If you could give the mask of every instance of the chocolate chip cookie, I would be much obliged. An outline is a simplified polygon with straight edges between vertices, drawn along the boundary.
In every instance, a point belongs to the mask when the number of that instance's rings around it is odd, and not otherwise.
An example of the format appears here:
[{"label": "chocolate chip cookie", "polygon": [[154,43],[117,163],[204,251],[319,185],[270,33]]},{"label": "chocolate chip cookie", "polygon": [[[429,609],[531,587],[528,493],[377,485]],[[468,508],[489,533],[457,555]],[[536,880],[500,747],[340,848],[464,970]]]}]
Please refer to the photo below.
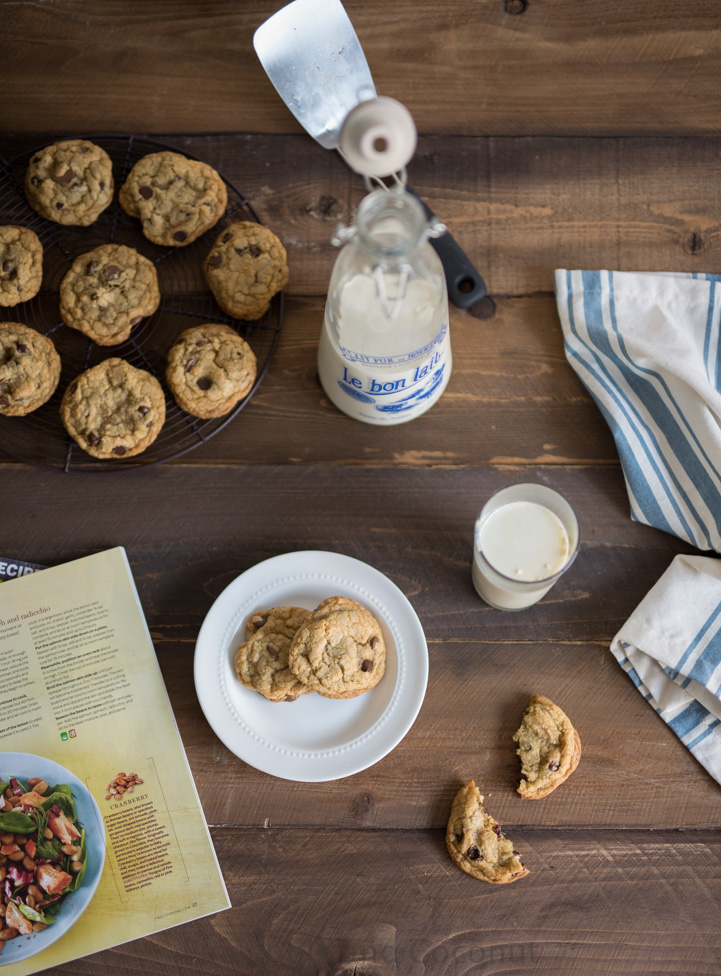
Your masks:
[{"label": "chocolate chip cookie", "polygon": [[22,324],[13,322],[2,322],[0,326],[0,414],[7,416],[23,416],[35,410],[47,401],[56,389],[60,377],[61,361],[51,339]]},{"label": "chocolate chip cookie", "polygon": [[496,884],[511,883],[529,874],[512,843],[504,834],[500,826],[483,806],[484,799],[472,779],[459,791],[454,799],[446,833],[446,846],[453,862],[472,877]]},{"label": "chocolate chip cookie", "polygon": [[578,765],[581,755],[581,743],[577,732],[564,712],[550,700],[540,695],[533,695],[524,713],[521,725],[513,737],[518,746],[517,753],[522,762],[522,777],[517,791],[523,798],[538,799],[546,796],[567,779]]},{"label": "chocolate chip cookie", "polygon": [[153,263],[134,249],[123,245],[109,244],[100,246],[76,258],[60,285],[60,313],[65,324],[84,333],[100,345],[116,345],[127,340],[133,327],[145,317],[155,312],[161,302],[157,276]]},{"label": "chocolate chip cookie", "polygon": [[220,307],[229,315],[235,318],[247,320],[257,320],[265,314],[274,295],[288,284],[288,271],[286,251],[279,239],[269,229],[258,223],[244,221],[231,224],[220,234],[205,261],[203,267],[206,280]]},{"label": "chocolate chip cookie", "polygon": [[181,409],[195,416],[206,419],[223,416],[251,391],[256,375],[257,367],[256,358],[248,343],[229,326],[221,324],[206,324],[193,327],[183,332],[169,351],[166,378],[168,385]]},{"label": "chocolate chip cookie", "polygon": [[0,226],[0,306],[11,307],[35,297],[40,289],[42,278],[43,247],[36,234],[28,228],[14,225]]},{"label": "chocolate chip cookie", "polygon": [[129,215],[140,219],[143,233],[149,240],[157,244],[176,247],[188,245],[217,223],[227,208],[227,189],[220,175],[209,165],[170,151],[162,151],[145,156],[134,165],[119,194],[120,205]]},{"label": "chocolate chip cookie", "polygon": [[342,597],[332,597],[322,603],[299,629],[289,649],[289,668],[301,682],[325,697],[339,699],[355,697],[374,687],[384,675],[386,651],[380,625],[373,615],[361,605]]},{"label": "chocolate chip cookie", "polygon": [[41,216],[61,224],[87,226],[93,223],[112,201],[114,187],[111,159],[103,149],[87,140],[76,139],[59,142],[49,146],[32,156],[26,172],[25,191],[29,203]]},{"label": "chocolate chip cookie", "polygon": [[298,629],[310,616],[309,611],[296,607],[277,607],[252,615],[247,626],[247,641],[240,645],[235,658],[235,672],[242,684],[256,691],[269,700],[275,702],[296,700],[299,695],[307,694],[310,689],[305,685],[288,669],[288,653],[291,642]]},{"label": "chocolate chip cookie", "polygon": [[72,381],[64,394],[61,406],[61,417],[66,430],[87,453],[97,458],[118,458],[136,455],[147,449],[157,437],[165,420],[165,401],[161,384],[149,372],[137,368],[121,358],[110,358],[83,373]]}]

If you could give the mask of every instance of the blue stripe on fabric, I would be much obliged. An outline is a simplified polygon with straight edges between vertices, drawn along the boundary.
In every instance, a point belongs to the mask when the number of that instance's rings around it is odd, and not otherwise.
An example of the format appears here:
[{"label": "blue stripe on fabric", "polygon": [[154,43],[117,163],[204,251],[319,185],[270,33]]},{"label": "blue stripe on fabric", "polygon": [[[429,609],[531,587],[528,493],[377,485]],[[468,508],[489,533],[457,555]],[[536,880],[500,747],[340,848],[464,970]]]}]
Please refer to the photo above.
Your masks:
[{"label": "blue stripe on fabric", "polygon": [[626,672],[636,687],[639,688],[642,686],[642,682],[638,674],[634,668],[630,667]]},{"label": "blue stripe on fabric", "polygon": [[[642,510],[645,521],[672,534],[677,534],[666,518],[627,440],[626,433],[604,403],[586,383],[587,389],[601,411],[614,437],[624,470],[633,469],[638,472],[636,479],[627,476],[629,482]],[[565,340],[566,353],[578,362],[583,369],[591,374],[606,391],[610,400],[615,400],[619,409],[626,417],[629,428],[633,430],[633,424],[614,386],[608,382],[604,375],[584,360],[581,355]],[[571,283],[571,272],[566,271],[569,323],[573,333],[586,352],[590,353],[588,346],[581,338],[577,330],[573,308],[573,289]],[[650,464],[660,474],[653,458],[649,457]],[[693,538],[689,529],[688,538]],[[643,448],[649,453],[645,443]]]},{"label": "blue stripe on fabric", "polygon": [[692,750],[710,735],[711,735],[712,731],[710,728],[706,728],[694,739],[686,744],[688,749]]},{"label": "blue stripe on fabric", "polygon": [[721,663],[721,633],[717,630],[716,634],[713,636],[689,672],[689,677],[706,686]]},{"label": "blue stripe on fabric", "polygon": [[710,371],[711,362],[709,356],[710,346],[713,327],[713,314],[715,306],[715,300],[716,282],[710,282],[710,295],[709,306],[706,321],[703,356],[705,369],[707,377],[718,388],[718,364],[716,361],[716,375],[712,378]]},{"label": "blue stripe on fabric", "polygon": [[697,727],[705,723],[710,713],[697,701],[692,701],[683,711],[673,718],[668,721],[668,725],[680,739]]},{"label": "blue stripe on fabric", "polygon": [[[572,321],[572,328],[578,340],[594,358],[603,372],[604,377],[587,367],[614,401],[625,418],[628,426],[639,438],[649,464],[664,489],[665,494],[686,534],[687,539],[696,540],[697,536],[686,519],[675,496],[664,476],[664,471],[672,477],[680,494],[685,497],[685,493],[667,466],[661,467],[639,431],[643,429],[659,455],[663,456],[654,431],[639,418],[631,416],[637,414],[636,407],[619,391],[614,382],[607,378],[606,366],[601,362],[600,357],[583,341]],[[597,348],[617,364],[622,372],[628,373],[628,369],[618,359],[610,346],[603,322],[599,272],[581,272],[584,285],[583,302],[586,327],[593,330]],[[636,474],[636,479],[626,473],[636,495],[653,496],[660,513],[660,505],[633,451],[629,450],[621,459],[625,472],[627,463],[631,472]],[[648,517],[649,523],[677,535],[664,516],[662,524]],[[593,298],[597,298],[598,308],[591,303]],[[619,423],[615,419],[610,428],[615,434],[614,423]]]},{"label": "blue stripe on fabric", "polygon": [[[697,490],[709,509],[718,534],[721,534],[721,494],[717,485],[721,475],[709,457],[676,401],[665,379],[658,371],[638,365],[629,354],[625,341],[618,327],[615,306],[615,285],[613,272],[609,272],[609,308],[612,327],[617,338],[620,349],[628,365],[614,353],[602,320],[596,342],[600,339],[606,353],[620,370],[625,380],[652,417],[656,428],[664,434],[672,454],[678,459],[687,482]],[[704,518],[698,512],[679,477],[672,470],[670,464],[666,463],[668,473],[700,528],[709,548],[714,548]],[[675,409],[675,413],[670,410],[651,381],[643,376],[652,378],[658,382]],[[699,459],[699,454],[717,477],[716,484],[704,465]],[[663,457],[663,451],[653,433],[655,446]],[[599,275],[598,290],[601,295],[601,284]],[[695,443],[698,453],[694,451],[691,442]]]},{"label": "blue stripe on fabric", "polygon": [[701,641],[712,627],[721,613],[721,600],[708,617],[675,666],[680,670]]}]

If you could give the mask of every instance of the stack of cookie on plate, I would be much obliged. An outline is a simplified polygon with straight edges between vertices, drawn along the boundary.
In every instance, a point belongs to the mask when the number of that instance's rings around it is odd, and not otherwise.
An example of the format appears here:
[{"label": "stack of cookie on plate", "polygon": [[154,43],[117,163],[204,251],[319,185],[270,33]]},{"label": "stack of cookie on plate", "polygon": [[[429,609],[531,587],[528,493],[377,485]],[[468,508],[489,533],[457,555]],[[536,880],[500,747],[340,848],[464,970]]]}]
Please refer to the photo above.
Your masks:
[{"label": "stack of cookie on plate", "polygon": [[[100,458],[128,457],[142,452],[157,438],[165,419],[165,393],[156,376],[114,356],[72,380],[64,394],[60,410],[65,429],[87,453]],[[132,247],[109,242],[77,256],[60,284],[60,315],[63,322],[101,346],[117,346],[129,340],[134,327],[159,309],[161,296],[154,262]],[[184,248],[217,224],[227,210],[227,190],[223,179],[210,165],[164,150],[141,158],[133,167],[119,192],[119,204],[128,215],[139,220],[143,235],[155,245]],[[185,330],[169,348],[165,380],[180,409],[204,420],[228,414],[252,389],[257,373],[256,357],[247,342],[229,325],[211,322]],[[40,216],[57,223],[85,227],[92,225],[113,200],[114,184],[111,159],[102,148],[87,140],[75,139],[56,143],[33,155],[26,170],[25,191],[29,203]],[[234,319],[255,320],[267,313],[272,297],[288,283],[288,270],[284,246],[270,230],[251,221],[230,223],[214,243],[203,264],[203,274],[221,309]],[[51,339],[18,322],[0,323],[0,415],[22,416],[38,408],[52,396],[60,379],[60,360]],[[39,238],[28,227],[0,226],[0,306],[13,306],[34,298],[41,288],[43,251]]]},{"label": "stack of cookie on plate", "polygon": [[332,596],[323,601],[312,611],[296,607],[277,607],[251,614],[246,626],[246,638],[235,654],[235,672],[241,683],[273,702],[290,701],[314,691],[325,698],[344,699],[356,697],[376,686],[385,673],[386,651],[380,624],[368,610],[356,601],[344,596]]}]

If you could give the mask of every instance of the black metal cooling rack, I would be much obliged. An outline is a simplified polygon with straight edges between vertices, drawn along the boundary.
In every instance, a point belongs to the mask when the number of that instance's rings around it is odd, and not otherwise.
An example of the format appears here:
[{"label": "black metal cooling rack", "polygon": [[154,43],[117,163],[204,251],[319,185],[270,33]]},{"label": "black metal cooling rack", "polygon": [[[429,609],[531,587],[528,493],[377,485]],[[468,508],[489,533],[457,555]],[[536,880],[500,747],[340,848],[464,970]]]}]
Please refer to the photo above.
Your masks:
[{"label": "black metal cooling rack", "polygon": [[[148,153],[169,150],[194,158],[191,154],[163,142],[135,136],[83,135],[104,149],[112,159],[115,190],[113,202],[89,228],[60,225],[39,216],[28,204],[23,189],[25,173],[30,157],[42,147],[0,164],[0,224],[19,224],[35,231],[44,248],[42,289],[34,299],[9,308],[0,307],[0,321],[18,321],[51,337],[61,358],[62,370],[57,390],[46,404],[24,417],[0,417],[0,450],[20,460],[69,472],[128,469],[165,462],[189,452],[214,436],[243,409],[260,385],[274,353],[282,327],[283,294],[276,295],[263,319],[253,322],[238,321],[225,315],[216,303],[203,278],[202,262],[225,224],[239,220],[261,222],[248,198],[223,176],[228,192],[228,207],[219,224],[188,246],[175,248],[154,245],[142,235],[139,221],[125,214],[116,197],[132,166]],[[166,421],[156,441],[140,455],[124,460],[98,460],[86,454],[67,434],[60,419],[59,409],[64,391],[75,376],[106,358],[117,356],[156,375],[166,393]],[[138,324],[127,341],[112,347],[96,345],[83,334],[62,324],[59,313],[59,284],[77,256],[107,242],[133,247],[156,264],[162,301],[156,313]],[[182,412],[167,388],[164,377],[167,352],[180,332],[192,325],[212,322],[225,323],[236,329],[250,345],[257,357],[258,371],[252,391],[227,415],[207,421]]]}]

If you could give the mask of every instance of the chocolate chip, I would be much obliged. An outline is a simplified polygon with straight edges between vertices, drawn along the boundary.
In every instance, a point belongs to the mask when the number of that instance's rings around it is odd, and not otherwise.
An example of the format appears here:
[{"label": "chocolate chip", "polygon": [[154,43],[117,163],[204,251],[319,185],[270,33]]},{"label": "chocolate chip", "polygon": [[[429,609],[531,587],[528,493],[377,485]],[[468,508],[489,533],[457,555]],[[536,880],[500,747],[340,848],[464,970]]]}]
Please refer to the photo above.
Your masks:
[{"label": "chocolate chip", "polygon": [[31,181],[32,185],[36,186],[36,187],[40,185],[42,181],[41,180],[40,178],[36,176],[32,176]]},{"label": "chocolate chip", "polygon": [[102,275],[104,280],[107,281],[114,280],[120,277],[123,270],[121,267],[114,265],[108,265],[103,270]]},{"label": "chocolate chip", "polygon": [[144,405],[142,405],[138,408],[138,412],[143,416],[144,416],[149,412],[150,408]]},{"label": "chocolate chip", "polygon": [[456,842],[459,843],[462,841],[463,837],[463,833],[458,834],[457,832],[455,835]]},{"label": "chocolate chip", "polygon": [[476,846],[472,846],[465,852],[465,856],[470,860],[483,860],[483,856],[479,850]]},{"label": "chocolate chip", "polygon": [[29,352],[29,348],[23,343],[19,343],[18,342],[17,347],[18,352],[23,353],[21,354],[26,354]]},{"label": "chocolate chip", "polygon": [[186,372],[190,370],[198,361],[198,357],[197,357],[189,359],[186,364],[185,369]]},{"label": "chocolate chip", "polygon": [[153,189],[146,185],[140,187],[139,190],[140,195],[145,199],[150,199],[153,195]]},{"label": "chocolate chip", "polygon": [[290,702],[297,700],[298,696],[299,695],[286,695],[284,700]]},{"label": "chocolate chip", "polygon": [[143,316],[137,316],[130,320],[129,324],[132,326],[136,325],[142,320]]},{"label": "chocolate chip", "polygon": [[121,445],[119,445],[113,448],[113,454],[120,456],[124,455],[127,451],[127,448]]},{"label": "chocolate chip", "polygon": [[364,672],[370,672],[373,668],[373,661],[369,659],[364,659],[361,664],[361,670]]},{"label": "chocolate chip", "polygon": [[267,647],[268,652],[273,658],[277,660],[278,658],[278,653],[276,649],[273,644],[268,644]]},{"label": "chocolate chip", "polygon": [[260,248],[253,244],[251,244],[248,248],[252,257],[259,257],[262,252]]},{"label": "chocolate chip", "polygon": [[99,184],[99,188],[101,191],[105,189],[105,183],[102,181],[100,181]]},{"label": "chocolate chip", "polygon": [[212,385],[212,381],[206,377],[202,377],[197,381],[197,385],[200,390],[205,391],[209,390]]},{"label": "chocolate chip", "polygon": [[209,257],[208,262],[210,266],[216,267],[222,264],[223,259],[220,254],[214,254]]},{"label": "chocolate chip", "polygon": [[265,616],[259,615],[261,616],[253,617],[251,621],[254,626],[258,629],[266,623],[268,618]]},{"label": "chocolate chip", "polygon": [[187,237],[187,233],[183,231],[178,231],[173,234],[173,240],[178,241],[176,242],[181,242],[185,241]]},{"label": "chocolate chip", "polygon": [[32,163],[36,164],[39,162],[40,162],[41,157],[39,156],[37,156],[32,159]]},{"label": "chocolate chip", "polygon": [[372,649],[376,649],[375,648],[378,642],[378,636],[374,636],[370,639],[369,644]]},{"label": "chocolate chip", "polygon": [[97,268],[97,261],[90,261],[86,267],[86,274],[90,275],[94,273]]},{"label": "chocolate chip", "polygon": [[501,826],[498,823],[494,828],[495,833],[496,833],[499,838],[503,837]]},{"label": "chocolate chip", "polygon": [[64,205],[62,202],[58,202],[54,205],[57,207],[55,208],[59,210],[63,209]]},{"label": "chocolate chip", "polygon": [[94,293],[90,295],[90,300],[92,301],[96,301],[98,298],[98,294],[96,293]]},{"label": "chocolate chip", "polygon": [[79,150],[81,154],[85,154],[89,152],[90,150],[88,146],[81,146]]},{"label": "chocolate chip", "polygon": [[54,178],[55,182],[59,184],[64,185],[71,182],[76,175],[72,169],[68,169],[60,176],[55,176]]},{"label": "chocolate chip", "polygon": [[233,234],[231,233],[233,232],[228,232],[222,237],[222,242],[225,243],[232,239]]},{"label": "chocolate chip", "polygon": [[7,382],[7,378],[0,378],[0,387],[6,384]]},{"label": "chocolate chip", "polygon": [[196,341],[196,346],[201,347],[206,345],[210,342],[209,341],[208,339],[203,338]]},{"label": "chocolate chip", "polygon": [[552,762],[549,762],[548,767],[551,771],[557,771],[559,767],[559,763],[554,761],[550,761]]},{"label": "chocolate chip", "polygon": [[1,397],[0,398],[0,407],[8,407],[10,403],[9,399],[7,397],[3,396]]},{"label": "chocolate chip", "polygon": [[2,270],[5,274],[12,270],[13,266],[12,262],[9,260],[5,260],[2,265]]},{"label": "chocolate chip", "polygon": [[100,440],[99,436],[93,432],[88,435],[88,440],[91,445],[95,445],[99,444]]}]

